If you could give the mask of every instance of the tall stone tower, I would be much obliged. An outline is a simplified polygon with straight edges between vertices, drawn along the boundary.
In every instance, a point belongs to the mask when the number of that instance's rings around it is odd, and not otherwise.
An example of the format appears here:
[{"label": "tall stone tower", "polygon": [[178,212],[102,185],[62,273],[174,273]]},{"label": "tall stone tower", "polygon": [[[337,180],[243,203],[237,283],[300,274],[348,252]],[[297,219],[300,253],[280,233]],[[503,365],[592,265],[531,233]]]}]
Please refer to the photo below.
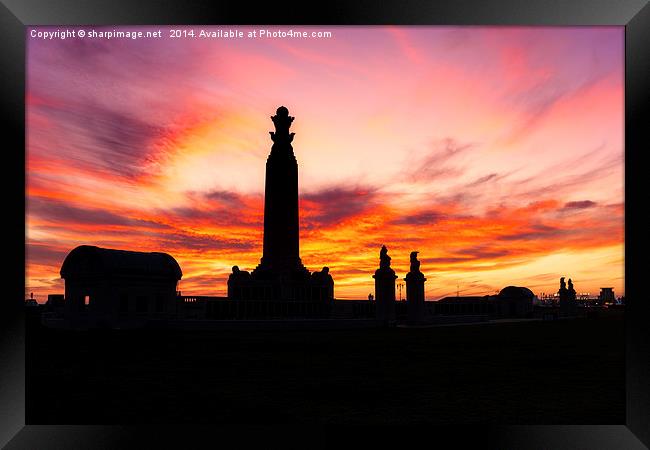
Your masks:
[{"label": "tall stone tower", "polygon": [[[258,312],[245,310],[247,316],[269,314],[273,316],[320,315],[326,314],[332,304],[334,283],[327,267],[311,273],[303,266],[299,253],[298,167],[291,143],[295,134],[288,131],[294,118],[290,116],[287,107],[280,106],[271,118],[275,126],[275,131],[270,133],[273,144],[266,163],[264,223],[263,254],[259,265],[250,273],[235,266],[228,280],[228,297],[233,300],[260,302],[274,301],[276,305],[272,308],[262,307]],[[296,306],[295,302],[312,303],[308,305]],[[292,305],[281,305],[276,302],[295,303]]]},{"label": "tall stone tower", "polygon": [[266,163],[263,254],[260,264],[254,272],[269,271],[286,273],[289,272],[307,272],[301,261],[299,254],[298,181],[298,167],[291,143],[295,133],[289,133],[289,129],[294,119],[286,107],[280,106],[271,118],[275,126],[275,132],[270,132],[273,143],[270,154]]}]

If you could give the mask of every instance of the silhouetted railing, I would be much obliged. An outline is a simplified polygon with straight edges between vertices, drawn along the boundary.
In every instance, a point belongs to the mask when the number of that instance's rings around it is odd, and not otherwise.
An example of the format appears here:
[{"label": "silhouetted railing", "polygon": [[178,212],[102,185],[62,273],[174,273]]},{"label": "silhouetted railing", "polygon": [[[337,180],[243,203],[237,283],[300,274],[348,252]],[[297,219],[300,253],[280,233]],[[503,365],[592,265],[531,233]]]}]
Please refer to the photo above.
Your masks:
[{"label": "silhouetted railing", "polygon": [[225,297],[191,296],[179,296],[179,315],[184,318],[191,319],[231,320],[240,319],[275,319],[298,318],[324,318],[329,317],[332,307],[332,302],[304,301],[267,301],[245,300],[231,300]]}]

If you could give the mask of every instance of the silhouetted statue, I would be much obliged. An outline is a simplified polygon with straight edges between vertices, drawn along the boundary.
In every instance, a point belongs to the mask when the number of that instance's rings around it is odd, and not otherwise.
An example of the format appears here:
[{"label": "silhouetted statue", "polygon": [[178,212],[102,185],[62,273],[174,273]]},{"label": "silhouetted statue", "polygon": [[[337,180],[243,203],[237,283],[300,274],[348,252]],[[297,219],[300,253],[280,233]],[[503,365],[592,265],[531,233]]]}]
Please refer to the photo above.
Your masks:
[{"label": "silhouetted statue", "polygon": [[389,268],[390,268],[390,264],[391,258],[392,257],[388,256],[387,249],[385,245],[382,245],[382,247],[380,251],[380,268],[384,269]]},{"label": "silhouetted statue", "polygon": [[318,271],[314,271],[311,275],[312,280],[315,282],[324,284],[330,282],[330,280],[333,284],[333,280],[329,272],[329,268],[327,267],[323,267],[323,268],[320,272]]},{"label": "silhouetted statue", "polygon": [[570,300],[571,301],[575,303],[576,299],[576,292],[575,290],[571,279],[569,279],[568,282],[568,296]]},{"label": "silhouetted statue", "polygon": [[380,267],[375,272],[373,276],[375,280],[376,316],[377,319],[389,324],[394,321],[396,317],[395,306],[395,281],[397,277],[393,269],[390,268],[390,262],[391,258],[388,255],[386,246],[382,245],[380,252]]},{"label": "silhouetted statue", "polygon": [[415,272],[420,272],[420,261],[417,260],[417,254],[420,252],[416,251],[412,251],[410,255],[410,272],[416,273]]},{"label": "silhouetted statue", "polygon": [[230,278],[237,279],[246,279],[250,278],[250,274],[248,271],[244,271],[240,270],[238,266],[237,267],[236,265],[232,267],[232,272],[230,276]]},{"label": "silhouetted statue", "polygon": [[329,273],[329,268],[324,266],[321,272],[323,279],[326,282],[333,282],[332,276]]},{"label": "silhouetted statue", "polygon": [[238,266],[232,266],[232,272],[227,280],[228,294],[228,298],[235,300],[240,300],[246,297],[250,294],[249,290],[252,278],[250,272],[240,270]]},{"label": "silhouetted statue", "polygon": [[321,271],[314,271],[311,275],[311,283],[314,300],[332,300],[334,295],[333,290],[334,283],[332,277],[329,273],[329,267],[323,267]]},{"label": "silhouetted statue", "polygon": [[561,315],[572,316],[576,314],[576,295],[571,278],[568,282],[568,290],[564,278],[563,276],[560,280],[560,288],[558,292],[560,299],[559,298],[560,308]]}]

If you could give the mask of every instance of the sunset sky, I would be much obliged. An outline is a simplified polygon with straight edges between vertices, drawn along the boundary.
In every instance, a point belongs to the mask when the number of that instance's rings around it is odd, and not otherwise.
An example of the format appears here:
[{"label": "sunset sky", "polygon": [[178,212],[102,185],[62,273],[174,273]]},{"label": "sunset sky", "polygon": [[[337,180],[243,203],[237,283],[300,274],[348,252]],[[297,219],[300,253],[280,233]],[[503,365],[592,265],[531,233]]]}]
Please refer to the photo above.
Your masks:
[{"label": "sunset sky", "polygon": [[[293,147],[299,166],[301,260],[309,270],[330,267],[337,298],[366,298],[374,289],[372,274],[378,266],[380,245],[387,245],[395,271],[402,279],[408,270],[410,252],[418,249],[429,301],[449,295],[491,294],[508,285],[527,286],[537,294],[557,291],[561,275],[573,279],[577,291],[597,294],[600,287],[614,287],[616,295],[624,295],[624,27],[344,27],[284,28],[333,32],[331,38],[281,39],[170,39],[164,26],[162,39],[27,39],[27,163],[26,291],[43,303],[49,293],[64,293],[59,268],[70,249],[83,244],[138,251],[163,251],[175,256],[183,271],[180,287],[184,294],[226,295],[226,279],[233,265],[252,271],[262,256],[264,170],[270,147],[271,115],[283,104],[295,118]],[[279,27],[240,27],[243,32]],[[124,27],[119,29],[156,30],[160,27]]]}]

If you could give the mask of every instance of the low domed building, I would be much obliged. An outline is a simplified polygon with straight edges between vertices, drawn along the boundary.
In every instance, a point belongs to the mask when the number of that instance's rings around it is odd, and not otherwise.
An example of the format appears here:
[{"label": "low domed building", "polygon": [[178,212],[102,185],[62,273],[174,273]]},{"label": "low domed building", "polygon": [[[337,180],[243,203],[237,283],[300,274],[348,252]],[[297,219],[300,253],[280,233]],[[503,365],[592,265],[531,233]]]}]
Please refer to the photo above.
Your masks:
[{"label": "low domed building", "polygon": [[500,291],[496,298],[501,316],[520,317],[524,317],[533,310],[533,300],[535,296],[531,290],[525,287],[507,286]]},{"label": "low domed building", "polygon": [[527,317],[533,310],[533,300],[535,296],[531,290],[525,287],[507,286],[500,291],[497,295],[473,296],[466,296],[446,297],[433,303],[434,314],[452,314],[461,315],[482,314],[497,318],[520,318]]},{"label": "low domed building", "polygon": [[165,253],[154,252],[146,253],[102,248],[94,246],[81,245],[72,250],[64,260],[60,273],[65,282],[65,319],[68,326],[113,327],[128,324],[140,324],[151,318],[168,318],[177,316],[177,285],[182,276],[182,272],[178,263],[173,257]]}]

